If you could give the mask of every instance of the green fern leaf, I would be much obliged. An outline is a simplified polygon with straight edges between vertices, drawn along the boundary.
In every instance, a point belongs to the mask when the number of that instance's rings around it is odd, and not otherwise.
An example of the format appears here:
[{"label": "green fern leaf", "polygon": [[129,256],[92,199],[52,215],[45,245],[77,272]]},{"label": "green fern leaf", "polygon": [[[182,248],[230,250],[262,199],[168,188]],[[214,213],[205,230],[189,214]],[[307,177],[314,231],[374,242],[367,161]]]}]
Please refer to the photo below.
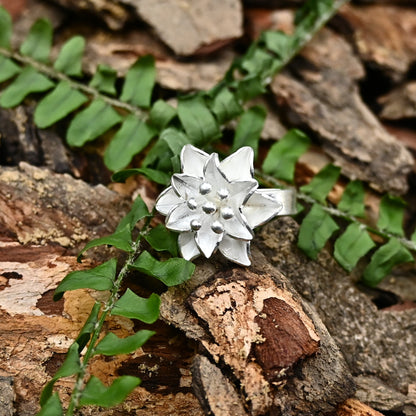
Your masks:
[{"label": "green fern leaf", "polygon": [[355,180],[348,183],[343,193],[340,201],[338,204],[338,208],[342,211],[348,214],[361,218],[365,217],[365,207],[364,203],[365,195],[364,187],[361,181]]},{"label": "green fern leaf", "polygon": [[166,142],[170,149],[173,153],[173,155],[179,155],[184,145],[191,143],[190,142],[189,138],[181,131],[173,127],[170,127],[162,131],[160,135],[160,140]]},{"label": "green fern leaf", "polygon": [[211,99],[210,108],[215,115],[219,123],[223,124],[232,119],[243,113],[243,108],[238,102],[234,94],[230,91],[228,87],[222,87],[219,91],[215,93],[214,98]]},{"label": "green fern leaf", "polygon": [[10,15],[7,11],[3,6],[0,6],[0,47],[7,49],[10,49],[10,43],[12,32],[12,20]]},{"label": "green fern leaf", "polygon": [[95,349],[93,353],[109,356],[113,355],[128,354],[135,351],[143,345],[149,338],[156,333],[153,331],[145,330],[141,330],[130,336],[124,338],[120,338],[112,332],[108,333],[99,343]]},{"label": "green fern leaf", "polygon": [[332,218],[320,205],[314,204],[310,211],[304,219],[299,230],[298,245],[311,259],[316,259],[318,254],[331,236],[339,227]]},{"label": "green fern leaf", "polygon": [[29,66],[23,69],[21,73],[17,77],[2,93],[0,99],[0,106],[7,108],[13,107],[21,103],[28,94],[39,92],[43,92],[53,87],[55,84],[46,77],[38,72],[32,67]]},{"label": "green fern leaf", "polygon": [[387,231],[400,236],[404,236],[403,224],[403,220],[406,203],[400,198],[396,197],[386,194],[382,199],[380,205],[379,217],[378,220],[377,225],[379,229]]},{"label": "green fern leaf", "polygon": [[302,154],[305,153],[310,145],[310,139],[302,132],[296,129],[292,129],[285,134],[280,140],[271,147],[263,163],[262,168],[265,173],[270,174],[279,179],[292,183],[294,179],[295,166],[297,161]]},{"label": "green fern leaf", "polygon": [[292,50],[292,38],[286,34],[282,32],[278,31],[265,31],[262,35],[260,40],[265,44],[266,48],[276,54],[280,58],[284,58],[289,55]]},{"label": "green fern leaf", "polygon": [[116,92],[115,84],[117,77],[117,71],[110,67],[106,65],[98,65],[96,72],[91,80],[89,85],[94,88],[103,93],[111,95],[116,95],[117,91]]},{"label": "green fern leaf", "polygon": [[81,36],[74,36],[65,43],[62,47],[59,54],[57,59],[54,64],[55,69],[70,76],[82,76],[82,57],[84,52],[85,46],[85,39]]},{"label": "green fern leaf", "polygon": [[375,244],[367,232],[365,227],[356,223],[351,223],[340,237],[335,241],[334,248],[334,257],[342,267],[348,271],[352,271],[360,258],[361,258],[370,250],[375,246]]},{"label": "green fern leaf", "polygon": [[150,55],[139,58],[134,65],[129,70],[126,75],[120,99],[135,106],[146,108],[150,106],[152,92],[155,84],[156,73],[155,66],[154,57]]},{"label": "green fern leaf", "polygon": [[324,203],[327,196],[337,181],[340,174],[341,169],[331,164],[329,164],[322,169],[311,181],[310,183],[301,187],[300,190],[305,193],[309,195],[317,201],[323,203]]},{"label": "green fern leaf", "polygon": [[18,66],[11,60],[5,57],[0,55],[0,82],[2,82],[6,81],[21,72],[21,68]]},{"label": "green fern leaf", "polygon": [[103,134],[115,125],[121,122],[122,120],[121,116],[112,107],[101,100],[97,99],[91,103],[88,107],[76,115],[69,125],[66,138],[69,145],[74,146],[83,146],[86,142],[91,141]]},{"label": "green fern leaf", "polygon": [[414,261],[412,254],[395,238],[391,238],[387,244],[381,246],[373,255],[369,264],[364,271],[362,279],[365,284],[369,286],[375,286],[382,281],[384,277],[391,273],[394,266],[404,263]]},{"label": "green fern leaf", "polygon": [[105,151],[104,160],[105,164],[110,170],[115,171],[123,169],[131,162],[132,158],[147,146],[152,138],[157,134],[156,130],[151,127],[146,123],[139,119],[134,115],[129,115],[125,120]]},{"label": "green fern leaf", "polygon": [[63,118],[78,108],[88,100],[86,96],[80,92],[72,88],[70,84],[66,81],[61,81],[52,92],[51,92],[41,100],[36,108],[34,115],[34,120],[36,125],[41,128],[45,128],[50,126]]},{"label": "green fern leaf", "polygon": [[60,401],[58,393],[54,393],[54,394],[50,396],[46,402],[44,404],[41,409],[36,415],[37,416],[63,416],[63,410],[62,405]]},{"label": "green fern leaf", "polygon": [[263,128],[267,113],[263,106],[253,106],[245,112],[242,115],[236,129],[232,150],[233,152],[244,146],[249,146],[254,150],[255,158],[257,158],[258,148],[258,143],[260,138],[261,132]]},{"label": "green fern leaf", "polygon": [[265,84],[259,75],[257,74],[247,76],[240,80],[237,80],[231,83],[229,86],[236,90],[236,97],[238,102],[240,103],[248,101],[266,92]]},{"label": "green fern leaf", "polygon": [[175,109],[164,101],[162,100],[157,100],[153,105],[149,114],[149,122],[152,126],[156,127],[159,131],[165,128],[169,123],[177,114],[176,109]]},{"label": "green fern leaf", "polygon": [[171,176],[163,172],[154,169],[148,168],[142,167],[144,168],[135,168],[122,170],[113,174],[111,179],[116,182],[124,182],[128,177],[136,175],[144,175],[150,180],[156,183],[163,185],[167,185],[170,181]]},{"label": "green fern leaf", "polygon": [[53,30],[51,23],[46,19],[38,19],[33,25],[30,30],[28,35],[25,40],[20,47],[20,51],[22,55],[28,56],[39,62],[47,63],[49,59],[50,52],[52,44]]}]

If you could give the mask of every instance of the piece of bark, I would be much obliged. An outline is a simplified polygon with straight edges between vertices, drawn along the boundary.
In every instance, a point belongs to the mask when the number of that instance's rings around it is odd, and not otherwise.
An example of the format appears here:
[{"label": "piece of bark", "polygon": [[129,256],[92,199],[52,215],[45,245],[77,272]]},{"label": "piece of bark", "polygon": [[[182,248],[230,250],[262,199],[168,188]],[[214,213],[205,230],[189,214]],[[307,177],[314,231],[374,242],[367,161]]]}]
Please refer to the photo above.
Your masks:
[{"label": "piece of bark", "polygon": [[349,399],[337,408],[336,416],[383,416],[382,414],[366,405],[356,399]]},{"label": "piece of bark", "polygon": [[230,381],[224,376],[219,368],[213,364],[205,356],[199,355],[195,357],[192,369],[194,390],[196,395],[203,406],[206,414],[211,414],[217,416],[249,416],[244,407],[244,402]]},{"label": "piece of bark", "polygon": [[[271,86],[279,106],[285,111],[290,124],[312,132],[318,137],[324,151],[342,168],[342,172],[348,177],[366,181],[379,190],[402,194],[407,190],[407,175],[413,167],[413,158],[406,148],[385,130],[361,99],[356,81],[360,74],[350,51],[350,56],[342,57],[334,51],[343,40],[326,30],[320,33],[290,67],[294,75],[285,72],[274,79]],[[349,49],[344,44],[344,52]]]},{"label": "piece of bark", "polygon": [[242,35],[242,8],[239,0],[226,0],[216,4],[207,0],[197,0],[177,2],[176,0],[166,0],[162,3],[156,3],[152,0],[124,0],[124,3],[130,4],[135,9],[142,19],[149,23],[155,30],[158,36],[178,55],[189,55],[197,53],[205,47],[217,43],[220,47],[225,43]]},{"label": "piece of bark", "polygon": [[0,414],[3,416],[13,416],[14,410],[13,402],[15,398],[14,394],[13,385],[13,377],[8,377],[0,376]]},{"label": "piece of bark", "polygon": [[390,120],[396,120],[416,117],[416,82],[410,80],[410,82],[403,84],[379,99],[378,101],[382,108],[380,115],[383,119]]},{"label": "piece of bark", "polygon": [[65,247],[79,247],[88,240],[102,235],[109,234],[114,230],[120,219],[127,210],[129,201],[102,185],[91,186],[66,174],[55,174],[47,169],[38,168],[22,162],[18,167],[0,167],[0,229],[2,234],[15,237],[20,243],[26,244],[31,243],[42,244],[53,242]]},{"label": "piece of bark", "polygon": [[[294,294],[283,275],[269,266],[260,253],[256,253],[254,258],[255,270],[231,268],[228,263],[222,265],[204,261],[190,281],[178,288],[171,288],[162,296],[161,315],[166,321],[180,328],[190,337],[199,341],[218,364],[227,374],[231,382],[236,377],[246,398],[250,403],[250,415],[269,411],[277,415],[300,415],[321,414],[334,410],[334,405],[352,396],[354,390],[353,383],[341,355],[314,311]],[[297,329],[288,328],[283,317],[290,318]],[[317,335],[321,343],[317,353],[309,355],[316,347]],[[280,330],[285,333],[286,342],[279,343]],[[268,315],[262,309],[267,309]]]},{"label": "piece of bark", "polygon": [[[371,374],[387,387],[403,395],[406,399],[401,401],[400,406],[415,405],[414,398],[405,395],[413,383],[416,372],[416,333],[413,324],[416,318],[416,309],[408,309],[400,312],[379,310],[369,297],[358,289],[351,276],[343,271],[327,251],[323,250],[316,261],[309,260],[296,246],[298,226],[292,218],[282,218],[265,225],[258,236],[258,246],[271,263],[284,273],[301,295],[314,305],[328,330],[341,350],[353,375],[358,376]],[[384,410],[397,410],[396,406],[388,409],[390,403],[386,400]],[[382,410],[378,407],[374,406],[378,410]]]},{"label": "piece of bark", "polygon": [[416,11],[414,7],[400,7],[396,5],[382,4],[376,4],[358,7],[346,5],[340,10],[339,15],[343,22],[342,26],[337,24],[338,29],[343,30],[351,40],[360,57],[368,67],[382,72],[384,76],[396,83],[404,78],[410,66],[416,59],[416,43],[414,35],[416,28]]}]

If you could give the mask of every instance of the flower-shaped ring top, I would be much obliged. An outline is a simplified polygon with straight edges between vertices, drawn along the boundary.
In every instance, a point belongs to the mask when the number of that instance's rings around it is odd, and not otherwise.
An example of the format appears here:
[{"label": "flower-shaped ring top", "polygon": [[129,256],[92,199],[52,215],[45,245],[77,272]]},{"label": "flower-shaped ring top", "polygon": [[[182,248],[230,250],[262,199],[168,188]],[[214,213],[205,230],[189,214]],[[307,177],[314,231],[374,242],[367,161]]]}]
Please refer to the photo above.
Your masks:
[{"label": "flower-shaped ring top", "polygon": [[181,153],[182,173],[172,175],[171,186],[161,193],[156,202],[156,209],[162,214],[167,216],[166,228],[180,233],[178,240],[181,255],[186,259],[190,260],[201,254],[209,258],[217,248],[227,258],[241,265],[250,265],[249,248],[253,235],[252,229],[279,215],[287,215],[296,213],[294,190],[270,189],[258,189],[258,183],[253,176],[253,150],[249,147],[243,147],[220,162],[217,153],[209,155],[191,145],[185,145]]}]

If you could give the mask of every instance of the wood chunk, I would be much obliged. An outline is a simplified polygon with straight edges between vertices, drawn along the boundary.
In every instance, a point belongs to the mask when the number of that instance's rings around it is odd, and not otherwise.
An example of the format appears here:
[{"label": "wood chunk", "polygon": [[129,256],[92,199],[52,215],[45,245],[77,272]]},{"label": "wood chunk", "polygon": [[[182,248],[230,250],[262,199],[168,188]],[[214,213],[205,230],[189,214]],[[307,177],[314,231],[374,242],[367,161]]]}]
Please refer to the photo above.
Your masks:
[{"label": "wood chunk", "polygon": [[228,379],[224,376],[219,368],[213,364],[205,356],[197,355],[194,360],[192,369],[194,390],[197,397],[204,406],[205,414],[211,414],[215,416],[247,416],[248,414],[243,405],[244,402],[237,392],[235,388]]},{"label": "wood chunk", "polygon": [[[407,175],[412,169],[414,161],[407,149],[385,130],[361,99],[354,78],[359,75],[356,69],[342,69],[339,64],[341,60],[337,53],[324,52],[338,46],[339,41],[333,41],[336,36],[325,30],[317,39],[312,42],[313,53],[307,51],[290,66],[296,76],[284,73],[276,77],[271,86],[278,104],[285,110],[290,124],[312,132],[318,137],[324,151],[339,165],[346,176],[366,181],[379,190],[403,194],[407,189]],[[312,62],[306,59],[311,56],[315,57]],[[315,42],[319,42],[319,48],[315,47]]]},{"label": "wood chunk", "polygon": [[383,416],[381,413],[373,409],[356,399],[349,399],[338,407],[336,412],[336,416]]},{"label": "wood chunk", "polygon": [[416,118],[416,82],[412,81],[400,86],[378,100],[382,107],[382,110],[380,115],[383,119],[390,120],[396,120],[408,118]]},{"label": "wood chunk", "polygon": [[414,7],[399,6],[391,4],[375,4],[359,7],[346,5],[339,12],[344,24],[337,26],[346,31],[361,59],[371,68],[376,68],[389,78],[396,83],[404,78],[409,68],[410,64],[416,60],[416,42],[414,34],[416,30],[416,11]]},{"label": "wood chunk", "polygon": [[[379,387],[383,386],[391,392],[385,394],[376,401],[371,400],[365,395],[357,396],[360,400],[379,410],[397,411],[398,406],[416,405],[415,397],[402,393],[410,391],[410,386],[414,384],[416,369],[416,334],[414,330],[414,323],[416,319],[416,309],[407,309],[403,311],[380,311],[367,295],[361,292],[352,279],[355,275],[350,275],[343,271],[328,252],[324,250],[319,254],[317,261],[309,260],[296,244],[299,225],[291,218],[281,218],[264,226],[257,237],[257,245],[268,259],[287,276],[300,294],[304,297],[317,309],[326,327],[341,350],[353,374],[360,389],[368,393],[380,391]],[[362,376],[373,375],[373,387],[363,389]],[[395,401],[391,402],[392,392],[395,392]]]},{"label": "wood chunk", "polygon": [[127,210],[129,201],[101,185],[91,186],[66,174],[55,174],[46,169],[40,169],[22,162],[18,168],[0,167],[0,230],[4,235],[15,236],[19,242],[24,244],[53,242],[65,247],[79,247],[87,240],[112,233],[121,217]]},{"label": "wood chunk", "polygon": [[0,376],[0,414],[3,416],[13,416],[14,412],[14,407],[13,403],[15,396],[13,386],[13,377]]},{"label": "wood chunk", "polygon": [[140,16],[154,28],[158,36],[178,55],[190,55],[196,53],[206,46],[218,43],[219,46],[223,46],[224,42],[240,37],[242,33],[242,8],[239,0],[223,0],[217,4],[209,0],[187,0],[180,2],[173,0],[164,0],[163,6],[151,0],[124,0],[125,3],[130,3],[137,11]]}]

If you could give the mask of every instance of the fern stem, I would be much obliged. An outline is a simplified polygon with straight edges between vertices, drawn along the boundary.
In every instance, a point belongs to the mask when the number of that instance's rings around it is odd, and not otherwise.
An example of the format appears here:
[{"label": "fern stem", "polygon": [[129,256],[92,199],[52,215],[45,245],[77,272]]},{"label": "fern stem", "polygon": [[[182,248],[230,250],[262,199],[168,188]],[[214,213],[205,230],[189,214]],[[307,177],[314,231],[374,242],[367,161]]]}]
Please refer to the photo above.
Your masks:
[{"label": "fern stem", "polygon": [[96,89],[77,81],[47,65],[35,60],[28,56],[23,55],[18,52],[10,50],[0,47],[0,54],[23,64],[31,66],[48,77],[56,80],[68,82],[71,87],[84,93],[92,97],[101,99],[108,104],[114,107],[122,109],[131,113],[144,120],[147,118],[147,112],[142,110],[139,108],[116,98],[113,98],[101,93]]},{"label": "fern stem", "polygon": [[[406,238],[396,234],[391,233],[385,230],[381,230],[366,224],[361,221],[356,217],[334,207],[325,205],[303,192],[297,191],[297,199],[305,202],[310,205],[319,204],[323,210],[332,216],[344,219],[352,223],[356,223],[365,228],[367,232],[377,235],[387,240],[395,238],[405,247],[413,251],[416,251],[416,243]],[[270,186],[287,187],[287,184],[279,180],[256,169],[255,174],[261,181]]]}]

